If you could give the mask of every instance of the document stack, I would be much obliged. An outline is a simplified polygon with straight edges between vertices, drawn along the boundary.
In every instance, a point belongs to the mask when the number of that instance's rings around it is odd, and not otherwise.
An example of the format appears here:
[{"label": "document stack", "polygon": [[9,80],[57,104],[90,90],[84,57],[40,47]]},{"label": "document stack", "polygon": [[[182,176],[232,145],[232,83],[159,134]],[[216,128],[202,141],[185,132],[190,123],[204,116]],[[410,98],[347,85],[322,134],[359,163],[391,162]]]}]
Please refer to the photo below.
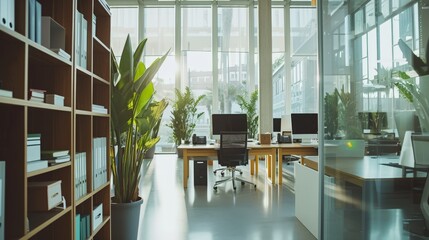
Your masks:
[{"label": "document stack", "polygon": [[71,60],[71,56],[64,50],[60,48],[51,48],[50,50],[54,52],[60,56],[61,57],[69,61]]},{"label": "document stack", "polygon": [[105,137],[101,137],[97,138],[93,138],[93,156],[92,161],[93,179],[92,183],[93,190],[97,189],[99,187],[105,183],[107,182],[107,142]]},{"label": "document stack", "polygon": [[86,162],[86,152],[77,152],[75,155],[74,168],[75,176],[74,174],[75,190],[75,200],[79,199],[87,194],[87,183]]},{"label": "document stack", "polygon": [[46,90],[34,89],[30,89],[29,94],[29,99],[30,101],[39,102],[43,103],[45,100],[45,94]]},{"label": "document stack", "polygon": [[43,150],[41,153],[41,155],[43,159],[48,161],[48,163],[50,166],[70,161],[70,159],[69,150]]},{"label": "document stack", "polygon": [[44,160],[41,160],[41,134],[28,134],[27,139],[27,172],[29,172],[41,169],[48,167],[48,161]]},{"label": "document stack", "polygon": [[13,97],[13,92],[8,90],[2,89],[0,89],[0,97]]},{"label": "document stack", "polygon": [[92,104],[92,112],[107,114],[107,110],[104,106],[95,104]]}]

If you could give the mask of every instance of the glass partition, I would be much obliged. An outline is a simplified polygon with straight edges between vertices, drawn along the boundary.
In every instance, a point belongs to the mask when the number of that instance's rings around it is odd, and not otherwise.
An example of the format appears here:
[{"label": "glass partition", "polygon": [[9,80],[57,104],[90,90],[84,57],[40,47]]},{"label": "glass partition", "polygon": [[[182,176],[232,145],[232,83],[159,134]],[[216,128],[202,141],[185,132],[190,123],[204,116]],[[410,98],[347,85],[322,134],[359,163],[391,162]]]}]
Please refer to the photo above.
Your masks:
[{"label": "glass partition", "polygon": [[[320,54],[319,58],[320,74],[320,106],[324,107],[319,119],[324,129],[318,136],[323,136],[322,149],[319,149],[319,157],[308,159],[319,167],[319,178],[322,196],[320,211],[319,239],[427,239],[426,221],[420,207],[421,202],[427,205],[427,199],[421,200],[428,168],[419,168],[403,165],[403,160],[414,162],[413,154],[404,154],[412,148],[411,139],[400,141],[398,131],[402,134],[407,130],[418,131],[417,125],[424,127],[426,120],[421,118],[428,110],[424,91],[426,76],[429,72],[427,48],[429,32],[427,21],[429,12],[423,2],[394,0],[346,1],[318,1]],[[414,114],[421,124],[414,124],[413,116],[408,117],[410,124],[400,123],[401,113],[410,115],[410,111],[417,105],[417,110]]]}]

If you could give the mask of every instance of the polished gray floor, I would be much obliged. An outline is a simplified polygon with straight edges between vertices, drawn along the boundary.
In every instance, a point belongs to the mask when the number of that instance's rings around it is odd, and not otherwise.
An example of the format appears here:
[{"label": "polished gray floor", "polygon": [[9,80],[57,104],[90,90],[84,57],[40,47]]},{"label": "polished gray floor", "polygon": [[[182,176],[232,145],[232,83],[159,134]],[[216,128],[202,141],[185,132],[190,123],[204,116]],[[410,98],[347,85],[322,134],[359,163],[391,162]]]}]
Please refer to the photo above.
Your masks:
[{"label": "polished gray floor", "polygon": [[182,186],[182,160],[175,155],[156,155],[150,164],[146,164],[141,186],[140,193],[144,200],[141,212],[139,239],[146,240],[227,240],[231,239],[260,240],[311,240],[316,238],[296,219],[294,212],[294,195],[285,184],[281,186],[273,186],[265,180],[263,163],[261,164],[259,176],[249,176],[249,166],[243,167],[243,177],[257,184],[256,190],[249,185],[242,186],[238,183],[236,192],[233,191],[231,182],[219,187],[216,193],[212,188],[215,180],[222,176],[213,176],[212,169],[218,167],[216,162],[208,168],[208,186],[193,186],[192,163],[188,189],[184,190]]}]

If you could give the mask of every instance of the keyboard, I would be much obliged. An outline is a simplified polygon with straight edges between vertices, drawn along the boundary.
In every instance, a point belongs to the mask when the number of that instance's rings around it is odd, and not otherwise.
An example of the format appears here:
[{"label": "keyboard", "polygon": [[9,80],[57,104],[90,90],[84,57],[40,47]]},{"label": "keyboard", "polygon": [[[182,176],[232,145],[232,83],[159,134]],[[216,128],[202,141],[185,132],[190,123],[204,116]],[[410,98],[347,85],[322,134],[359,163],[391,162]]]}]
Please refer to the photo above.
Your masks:
[{"label": "keyboard", "polygon": [[318,146],[318,142],[309,142],[307,143],[299,143],[303,146]]}]

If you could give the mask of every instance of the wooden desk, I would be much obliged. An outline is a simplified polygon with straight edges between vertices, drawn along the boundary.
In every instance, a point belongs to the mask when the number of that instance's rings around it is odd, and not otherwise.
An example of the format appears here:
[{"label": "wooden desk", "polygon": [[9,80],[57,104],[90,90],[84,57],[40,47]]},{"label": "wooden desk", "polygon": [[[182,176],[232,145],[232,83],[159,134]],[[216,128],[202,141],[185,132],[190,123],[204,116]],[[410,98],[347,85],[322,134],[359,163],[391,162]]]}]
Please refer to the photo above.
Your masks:
[{"label": "wooden desk", "polygon": [[[373,156],[365,156],[361,158],[330,158],[325,161],[325,174],[354,184],[363,187],[365,183],[369,181],[402,179],[402,168],[395,167],[384,165],[390,163],[399,163],[399,157],[395,156],[381,156],[377,157]],[[318,156],[307,156],[302,159],[302,164],[317,171],[318,169]]]},{"label": "wooden desk", "polygon": [[[302,145],[298,143],[293,143],[289,144],[283,143],[284,144],[279,144],[277,145],[278,153],[278,162],[277,166],[278,172],[278,181],[279,185],[282,184],[282,164],[283,160],[282,156],[285,155],[298,155],[302,157],[305,156],[316,156],[318,155],[318,151],[316,147],[315,146],[307,145]],[[275,173],[275,168],[274,171]]]},{"label": "wooden desk", "polygon": [[[344,229],[341,225],[345,219],[354,219],[358,225],[355,225],[356,229],[361,229],[358,233],[357,238],[364,239],[370,239],[373,229],[379,230],[374,224],[373,218],[378,216],[376,210],[386,210],[379,205],[383,203],[382,194],[390,190],[386,199],[392,197],[392,193],[396,191],[393,185],[401,186],[401,185],[415,181],[414,177],[404,178],[402,174],[402,168],[386,165],[384,164],[399,163],[399,157],[395,156],[366,156],[356,158],[346,157],[328,158],[325,162],[325,175],[332,177],[330,182],[335,186],[330,188],[325,188],[325,202],[325,206],[335,206],[325,211],[331,211],[332,216],[340,216],[344,219],[338,221],[338,229]],[[303,169],[312,169],[317,171],[319,160],[317,156],[307,156],[302,159],[301,164],[307,166]],[[354,201],[352,202],[345,200],[344,192],[354,191],[357,190],[359,195],[349,194],[348,196],[353,195]],[[347,211],[346,205],[353,204],[355,211]],[[341,235],[342,234],[346,235],[351,233],[338,231],[333,234]],[[419,173],[417,177],[424,177],[426,173]],[[297,208],[296,213],[300,210],[300,215],[302,210]],[[296,197],[297,201],[303,200]],[[320,184],[317,181],[312,184]],[[310,207],[306,206],[304,211]],[[355,197],[360,195],[360,199]],[[304,195],[303,199],[308,198]],[[328,203],[333,200],[332,204]]]},{"label": "wooden desk", "polygon": [[[217,144],[213,145],[179,145],[178,149],[183,150],[183,184],[184,188],[187,188],[187,183],[189,175],[189,160],[193,157],[206,157],[209,159],[217,159],[217,151],[220,145]],[[276,157],[277,146],[272,144],[264,145],[259,145],[252,143],[248,143],[249,152],[249,156],[255,156],[250,165],[252,175],[258,173],[259,155],[268,155],[267,161],[268,165],[267,167],[268,173],[267,175],[269,180],[275,185],[275,164],[272,160]]]},{"label": "wooden desk", "polygon": [[267,176],[268,180],[270,180],[272,184],[276,184],[275,171],[275,163],[277,147],[277,144],[264,144],[258,145],[253,143],[249,143],[248,145],[249,149],[249,156],[255,156],[254,159],[251,159],[250,170],[252,176],[255,173],[257,176],[259,169],[258,170],[259,162],[259,156],[267,156],[266,160],[267,168]]}]

